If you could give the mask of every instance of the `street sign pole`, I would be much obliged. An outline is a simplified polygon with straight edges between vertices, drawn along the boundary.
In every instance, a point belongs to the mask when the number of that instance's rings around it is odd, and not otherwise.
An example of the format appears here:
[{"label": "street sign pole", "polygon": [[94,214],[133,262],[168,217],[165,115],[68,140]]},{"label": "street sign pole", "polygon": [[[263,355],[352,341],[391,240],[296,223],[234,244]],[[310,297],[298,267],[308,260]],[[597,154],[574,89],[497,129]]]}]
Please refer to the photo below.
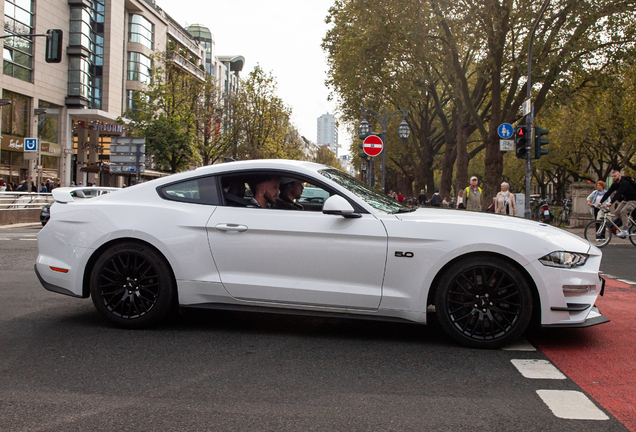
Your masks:
[{"label": "street sign pole", "polygon": [[[545,0],[539,15],[536,20],[530,35],[528,52],[527,73],[527,100],[531,99],[531,73],[532,51],[534,36],[539,23],[545,12],[551,0]],[[527,220],[531,218],[530,202],[531,182],[531,150],[532,140],[528,138],[526,146],[527,151],[526,158],[526,170],[525,207],[524,216]],[[534,104],[526,117],[527,132],[533,130]]]}]

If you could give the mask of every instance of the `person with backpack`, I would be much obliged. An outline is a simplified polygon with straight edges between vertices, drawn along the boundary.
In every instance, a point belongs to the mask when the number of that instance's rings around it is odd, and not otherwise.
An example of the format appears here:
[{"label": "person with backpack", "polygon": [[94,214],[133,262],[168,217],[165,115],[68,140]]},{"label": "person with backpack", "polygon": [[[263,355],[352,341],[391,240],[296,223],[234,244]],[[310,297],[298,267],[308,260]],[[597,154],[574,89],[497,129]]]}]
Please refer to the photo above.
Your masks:
[{"label": "person with backpack", "polygon": [[482,210],[481,201],[481,197],[482,191],[478,184],[478,178],[474,175],[470,180],[470,185],[464,191],[463,203],[464,203],[466,210],[471,211],[478,211],[478,212]]},{"label": "person with backpack", "polygon": [[441,207],[442,202],[442,198],[438,190],[436,190],[434,194],[432,196],[430,200],[430,205],[433,207]]},{"label": "person with backpack", "polygon": [[[612,185],[599,201],[608,207],[612,204],[618,201],[623,201],[617,206],[616,213],[621,219],[623,229],[616,235],[621,238],[626,238],[629,234],[629,216],[636,208],[636,182],[631,178],[627,176],[622,176],[619,170],[612,170],[611,175],[613,181]],[[609,203],[604,202],[615,192],[616,192]]]}]

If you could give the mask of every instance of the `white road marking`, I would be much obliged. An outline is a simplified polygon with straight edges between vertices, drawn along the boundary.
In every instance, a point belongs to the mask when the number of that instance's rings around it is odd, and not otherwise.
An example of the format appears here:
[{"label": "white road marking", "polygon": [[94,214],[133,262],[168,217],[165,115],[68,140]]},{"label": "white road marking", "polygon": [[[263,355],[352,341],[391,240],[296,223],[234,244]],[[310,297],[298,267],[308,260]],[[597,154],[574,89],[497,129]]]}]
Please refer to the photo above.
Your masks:
[{"label": "white road marking", "polygon": [[11,239],[7,238],[0,238],[0,240],[7,240],[7,241]]},{"label": "white road marking", "polygon": [[518,340],[511,344],[501,348],[502,350],[511,351],[536,351],[536,348],[525,339],[523,338],[519,338]]},{"label": "white road marking", "polygon": [[22,238],[18,240],[25,241],[37,241],[37,239],[35,238]]},{"label": "white road marking", "polygon": [[566,379],[566,376],[547,360],[536,360],[512,359],[511,362],[519,371],[524,377],[532,379]]},{"label": "white road marking", "polygon": [[540,396],[544,403],[548,406],[555,416],[566,419],[589,420],[609,420],[609,417],[604,413],[584,394],[578,391],[562,390],[537,390],[537,394]]},{"label": "white road marking", "polygon": [[623,279],[615,279],[618,281],[632,285],[636,285],[636,282],[631,281]]}]

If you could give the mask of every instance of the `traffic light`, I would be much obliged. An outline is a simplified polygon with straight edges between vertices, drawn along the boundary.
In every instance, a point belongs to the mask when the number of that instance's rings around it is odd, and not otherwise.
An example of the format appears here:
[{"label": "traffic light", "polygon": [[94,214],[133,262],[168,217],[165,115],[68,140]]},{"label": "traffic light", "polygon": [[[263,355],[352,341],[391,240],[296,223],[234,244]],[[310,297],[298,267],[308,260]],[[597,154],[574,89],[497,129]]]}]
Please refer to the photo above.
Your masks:
[{"label": "traffic light", "polygon": [[534,159],[539,159],[540,157],[549,153],[549,149],[543,149],[542,146],[549,144],[549,139],[541,137],[548,135],[550,131],[546,129],[542,129],[540,126],[535,126],[534,129],[535,134],[534,145]]},{"label": "traffic light", "polygon": [[515,147],[516,157],[522,159],[526,159],[527,155],[527,147],[529,136],[528,130],[526,126],[519,125],[515,127],[514,140],[515,138]]},{"label": "traffic light", "polygon": [[45,61],[48,63],[60,63],[62,59],[63,50],[62,46],[63,40],[63,31],[59,29],[53,29],[51,30],[47,30],[47,33],[45,49]]}]

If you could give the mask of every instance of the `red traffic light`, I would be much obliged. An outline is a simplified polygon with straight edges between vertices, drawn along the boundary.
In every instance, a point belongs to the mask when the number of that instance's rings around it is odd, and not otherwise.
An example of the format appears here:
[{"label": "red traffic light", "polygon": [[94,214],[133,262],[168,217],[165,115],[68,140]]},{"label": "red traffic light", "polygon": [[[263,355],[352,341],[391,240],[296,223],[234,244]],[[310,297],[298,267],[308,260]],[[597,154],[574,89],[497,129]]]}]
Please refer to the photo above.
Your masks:
[{"label": "red traffic light", "polygon": [[522,128],[520,128],[518,132],[519,137],[520,136],[523,136],[524,134],[524,129]]}]

